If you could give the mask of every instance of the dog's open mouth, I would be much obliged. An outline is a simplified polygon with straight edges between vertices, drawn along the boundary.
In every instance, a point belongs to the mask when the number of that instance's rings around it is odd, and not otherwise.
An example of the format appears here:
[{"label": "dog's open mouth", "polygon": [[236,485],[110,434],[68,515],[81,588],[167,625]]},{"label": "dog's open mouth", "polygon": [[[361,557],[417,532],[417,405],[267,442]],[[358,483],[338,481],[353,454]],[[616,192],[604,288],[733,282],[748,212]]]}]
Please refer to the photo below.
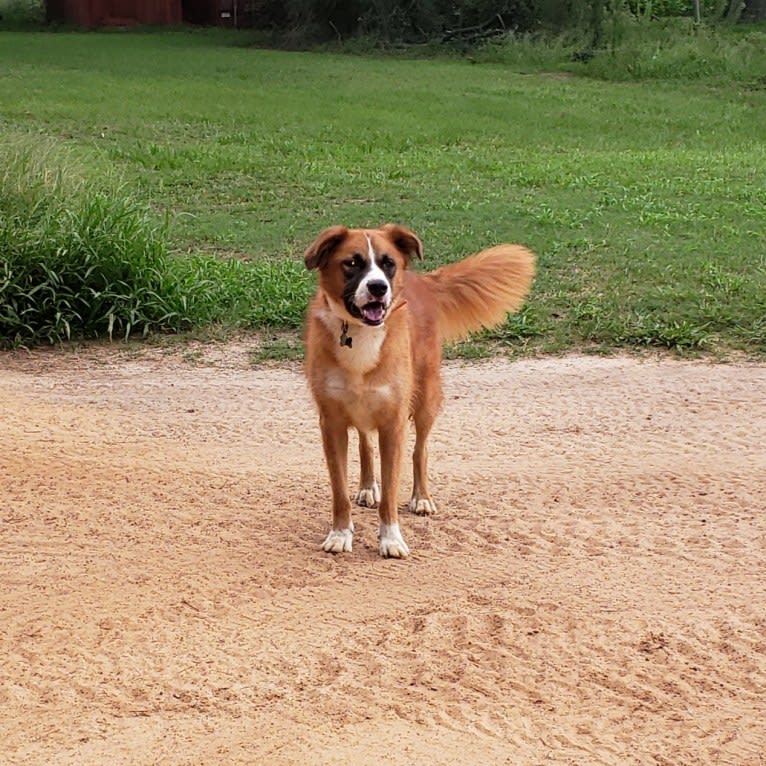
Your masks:
[{"label": "dog's open mouth", "polygon": [[386,306],[381,302],[370,302],[360,308],[360,312],[363,320],[366,324],[374,326],[380,325],[384,320],[386,312]]}]

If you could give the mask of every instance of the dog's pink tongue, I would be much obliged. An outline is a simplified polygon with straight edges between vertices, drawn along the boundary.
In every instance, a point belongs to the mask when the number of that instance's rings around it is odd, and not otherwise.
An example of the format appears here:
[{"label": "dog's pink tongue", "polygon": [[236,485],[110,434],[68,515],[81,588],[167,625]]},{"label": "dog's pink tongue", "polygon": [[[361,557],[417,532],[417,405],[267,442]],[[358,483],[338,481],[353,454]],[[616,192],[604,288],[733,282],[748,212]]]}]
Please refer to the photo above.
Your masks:
[{"label": "dog's pink tongue", "polygon": [[362,312],[365,318],[369,321],[374,322],[378,322],[382,320],[384,313],[384,309],[382,304],[368,304],[367,306],[363,307]]}]

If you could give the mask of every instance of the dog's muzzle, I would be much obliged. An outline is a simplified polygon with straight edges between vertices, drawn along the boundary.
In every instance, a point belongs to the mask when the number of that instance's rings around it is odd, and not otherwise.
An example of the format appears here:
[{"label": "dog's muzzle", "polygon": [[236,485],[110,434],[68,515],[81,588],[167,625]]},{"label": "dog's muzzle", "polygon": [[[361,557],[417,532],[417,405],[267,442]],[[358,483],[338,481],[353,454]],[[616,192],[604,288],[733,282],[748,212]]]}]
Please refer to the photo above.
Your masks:
[{"label": "dog's muzzle", "polygon": [[361,289],[357,289],[353,295],[349,295],[346,304],[347,309],[351,315],[359,319],[365,324],[372,326],[377,326],[383,323],[392,301],[390,287],[387,281],[380,279],[373,279],[362,285]]}]

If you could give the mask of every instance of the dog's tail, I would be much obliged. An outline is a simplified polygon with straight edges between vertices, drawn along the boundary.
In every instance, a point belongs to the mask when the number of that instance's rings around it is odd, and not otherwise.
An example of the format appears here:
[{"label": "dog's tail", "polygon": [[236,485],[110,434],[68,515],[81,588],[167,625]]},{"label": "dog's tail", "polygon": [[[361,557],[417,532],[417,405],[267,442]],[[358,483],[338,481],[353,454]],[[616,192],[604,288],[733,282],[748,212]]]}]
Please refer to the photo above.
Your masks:
[{"label": "dog's tail", "polygon": [[520,245],[502,244],[482,251],[456,263],[450,264],[421,276],[437,308],[437,326],[443,341],[456,341],[483,327],[488,328],[503,323],[507,314],[520,308],[529,291],[535,272],[535,255]]}]

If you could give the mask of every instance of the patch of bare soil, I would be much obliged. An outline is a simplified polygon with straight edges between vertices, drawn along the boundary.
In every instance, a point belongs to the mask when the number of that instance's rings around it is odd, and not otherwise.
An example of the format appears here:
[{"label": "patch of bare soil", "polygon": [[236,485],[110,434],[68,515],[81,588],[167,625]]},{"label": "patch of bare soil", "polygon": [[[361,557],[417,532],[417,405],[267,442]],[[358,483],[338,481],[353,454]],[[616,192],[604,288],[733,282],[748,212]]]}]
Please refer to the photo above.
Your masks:
[{"label": "patch of bare soil", "polygon": [[766,367],[589,357],[445,366],[446,403],[431,442],[433,489],[441,513],[429,519],[403,513],[402,528],[413,554],[408,561],[383,561],[377,554],[375,510],[357,509],[354,553],[334,557],[318,550],[329,524],[329,495],[316,418],[299,368],[248,369],[244,346],[216,346],[201,352],[195,364],[151,350],[132,356],[106,351],[1,356],[0,366],[0,763],[92,766],[96,764],[441,764],[765,764],[766,752]]}]

